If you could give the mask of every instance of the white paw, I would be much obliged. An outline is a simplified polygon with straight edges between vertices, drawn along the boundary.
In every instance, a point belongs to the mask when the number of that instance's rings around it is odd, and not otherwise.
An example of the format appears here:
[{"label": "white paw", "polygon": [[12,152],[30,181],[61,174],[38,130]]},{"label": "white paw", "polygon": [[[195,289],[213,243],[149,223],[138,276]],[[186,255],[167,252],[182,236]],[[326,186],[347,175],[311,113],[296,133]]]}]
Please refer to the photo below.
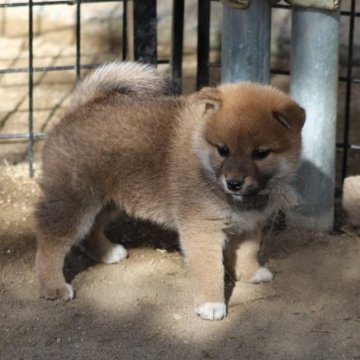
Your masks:
[{"label": "white paw", "polygon": [[111,248],[106,254],[101,257],[101,261],[106,264],[112,264],[117,263],[121,261],[126,258],[128,254],[127,251],[122,245],[118,244],[114,244]]},{"label": "white paw", "polygon": [[219,320],[225,317],[226,315],[226,307],[225,303],[217,302],[211,302],[200,305],[196,309],[195,307],[195,311],[202,319],[209,320]]},{"label": "white paw", "polygon": [[268,282],[272,280],[273,279],[273,275],[268,269],[264,267],[260,267],[252,276],[249,281],[252,283],[256,284],[264,282]]},{"label": "white paw", "polygon": [[65,286],[66,286],[66,290],[67,294],[64,295],[64,300],[70,300],[74,298],[74,291],[73,287],[69,284],[66,283]]}]

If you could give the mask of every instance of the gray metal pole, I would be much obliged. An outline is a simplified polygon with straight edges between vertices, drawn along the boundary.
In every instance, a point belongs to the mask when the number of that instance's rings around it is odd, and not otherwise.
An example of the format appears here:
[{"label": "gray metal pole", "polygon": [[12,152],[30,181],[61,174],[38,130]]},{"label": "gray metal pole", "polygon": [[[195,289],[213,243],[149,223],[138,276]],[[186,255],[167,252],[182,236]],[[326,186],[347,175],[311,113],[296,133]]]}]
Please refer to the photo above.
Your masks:
[{"label": "gray metal pole", "polygon": [[305,108],[307,115],[306,123],[303,130],[303,155],[304,161],[298,175],[298,188],[304,200],[304,204],[294,218],[295,222],[308,227],[328,230],[333,227],[334,209],[334,191],[336,134],[339,38],[339,11],[327,11],[298,8],[293,10],[292,25],[292,40],[293,44],[292,51],[291,82],[290,91],[292,96]]},{"label": "gray metal pole", "polygon": [[270,73],[270,44],[271,22],[271,8],[267,0],[251,0],[249,7],[245,10],[237,9],[224,5],[223,15],[222,44],[222,82],[229,82],[250,81],[262,83],[269,83]]}]

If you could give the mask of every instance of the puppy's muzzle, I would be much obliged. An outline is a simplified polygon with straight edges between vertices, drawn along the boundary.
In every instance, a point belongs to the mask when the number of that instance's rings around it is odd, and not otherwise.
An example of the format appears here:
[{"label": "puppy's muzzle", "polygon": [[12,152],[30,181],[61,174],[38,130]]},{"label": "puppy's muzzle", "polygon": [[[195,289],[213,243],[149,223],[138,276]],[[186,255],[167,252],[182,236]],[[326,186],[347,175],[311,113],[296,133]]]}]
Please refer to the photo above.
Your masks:
[{"label": "puppy's muzzle", "polygon": [[260,187],[257,181],[248,177],[244,179],[238,178],[230,178],[226,179],[225,184],[227,192],[231,194],[244,196],[249,197],[256,195],[259,191]]}]

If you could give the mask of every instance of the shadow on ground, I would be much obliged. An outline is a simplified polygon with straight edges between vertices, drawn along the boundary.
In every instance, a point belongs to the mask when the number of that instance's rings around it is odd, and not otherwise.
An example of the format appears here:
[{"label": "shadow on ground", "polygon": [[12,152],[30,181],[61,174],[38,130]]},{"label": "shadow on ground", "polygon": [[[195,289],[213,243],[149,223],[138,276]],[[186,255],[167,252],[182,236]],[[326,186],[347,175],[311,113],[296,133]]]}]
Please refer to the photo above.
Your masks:
[{"label": "shadow on ground", "polygon": [[[0,359],[13,359],[144,359],[360,359],[360,346],[357,338],[360,328],[360,273],[358,262],[360,248],[358,239],[345,236],[332,236],[296,230],[280,233],[270,247],[270,267],[275,273],[275,279],[272,284],[258,285],[237,284],[231,297],[228,318],[220,322],[209,322],[198,319],[192,310],[190,285],[182,258],[178,252],[158,251],[152,247],[137,247],[130,250],[130,258],[119,264],[110,266],[92,264],[83,253],[75,251],[69,259],[69,266],[74,269],[82,263],[87,265],[74,277],[73,284],[77,290],[77,298],[70,302],[51,302],[38,299],[33,269],[34,253],[34,238],[30,232],[18,239],[2,232],[1,238],[6,238],[7,249],[1,248],[1,284],[0,290],[1,298]],[[134,228],[135,232],[145,230]]]}]

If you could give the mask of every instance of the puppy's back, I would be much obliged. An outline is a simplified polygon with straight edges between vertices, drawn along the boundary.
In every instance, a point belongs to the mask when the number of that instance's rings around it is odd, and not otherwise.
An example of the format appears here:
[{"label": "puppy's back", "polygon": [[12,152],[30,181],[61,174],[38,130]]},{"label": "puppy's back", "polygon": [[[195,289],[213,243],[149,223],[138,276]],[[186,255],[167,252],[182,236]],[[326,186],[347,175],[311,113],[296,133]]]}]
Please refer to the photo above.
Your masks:
[{"label": "puppy's back", "polygon": [[[120,82],[107,82],[106,77],[110,75],[109,68],[104,69],[103,77],[95,74],[83,82],[75,92],[75,104],[60,122],[49,134],[44,146],[43,157],[43,176],[40,183],[44,192],[48,194],[77,191],[82,188],[102,201],[121,197],[124,206],[134,203],[134,199],[141,198],[143,204],[152,204],[155,195],[161,198],[167,191],[167,181],[166,177],[170,147],[178,124],[178,114],[183,106],[184,99],[164,95],[166,91],[167,82],[152,70],[137,64],[132,64],[137,72],[139,83],[135,83],[136,78],[122,80],[131,65],[111,67],[119,72],[113,77]],[[89,86],[79,98],[77,94],[85,85]],[[143,80],[139,79],[143,71]]]}]

